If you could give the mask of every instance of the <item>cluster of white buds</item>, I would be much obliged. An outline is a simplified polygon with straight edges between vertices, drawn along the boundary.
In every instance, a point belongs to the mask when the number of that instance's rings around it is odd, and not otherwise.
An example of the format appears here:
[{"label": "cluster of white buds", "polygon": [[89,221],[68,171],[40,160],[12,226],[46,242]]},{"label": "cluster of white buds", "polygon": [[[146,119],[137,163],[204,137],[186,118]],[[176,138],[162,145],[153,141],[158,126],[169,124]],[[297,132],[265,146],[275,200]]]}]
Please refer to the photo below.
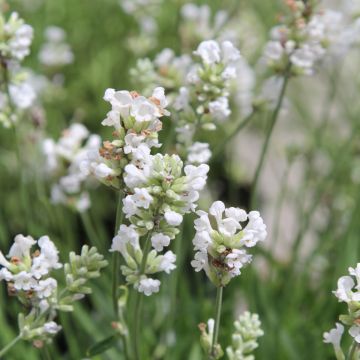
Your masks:
[{"label": "cluster of white buds", "polygon": [[270,33],[271,40],[265,45],[264,56],[268,64],[276,73],[283,73],[290,63],[292,66],[292,74],[296,75],[301,74],[311,75],[314,71],[314,67],[326,54],[329,47],[334,43],[338,41],[339,31],[341,29],[342,15],[332,10],[317,10],[314,1],[306,1],[288,0],[286,3],[288,12],[281,17],[282,24],[273,28]]},{"label": "cluster of white buds", "polygon": [[[138,60],[135,68],[131,69],[130,74],[142,87],[147,94],[154,84],[159,84],[168,90],[169,102],[169,107],[172,113],[177,137],[177,151],[184,160],[194,164],[207,163],[212,155],[208,144],[196,141],[203,130],[214,130],[232,115],[229,105],[230,97],[236,98],[239,107],[238,112],[243,116],[247,116],[252,111],[253,91],[255,83],[254,74],[244,58],[240,56],[239,50],[229,41],[206,40],[200,43],[197,50],[193,52],[193,58],[186,54],[177,57],[172,49],[166,48],[159,53],[153,61],[147,58]],[[191,7],[196,5],[189,4],[185,6]]]},{"label": "cluster of white buds", "polygon": [[92,175],[106,185],[116,189],[122,189],[124,182],[124,168],[131,162],[136,168],[143,169],[147,169],[150,156],[150,151],[152,147],[159,147],[158,138],[158,132],[162,129],[162,124],[159,119],[164,115],[169,115],[169,112],[165,109],[167,102],[163,88],[159,87],[154,89],[152,96],[148,98],[142,96],[135,92],[123,91],[116,91],[113,89],[107,89],[103,98],[112,105],[112,109],[108,114],[102,125],[114,127],[113,135],[114,141],[104,141],[103,146],[99,149],[89,151],[86,159],[81,163],[81,168],[85,176]]},{"label": "cluster of white buds", "polygon": [[199,130],[215,130],[217,123],[222,122],[230,116],[231,112],[229,106],[230,86],[232,82],[237,76],[237,69],[241,59],[239,50],[229,41],[224,41],[220,44],[214,40],[208,40],[200,43],[194,54],[200,61],[200,63],[194,63],[187,74],[187,85],[180,88],[178,95],[174,101],[174,108],[179,114],[179,120],[176,127],[178,143],[180,143],[180,153],[186,152],[188,162],[197,163],[206,162],[211,158],[211,153],[207,144],[199,142],[194,143],[194,138]]},{"label": "cluster of white buds", "polygon": [[340,315],[339,320],[342,322],[336,324],[336,328],[332,329],[328,332],[324,333],[324,342],[332,344],[334,348],[337,359],[345,359],[345,356],[341,348],[340,344],[344,329],[344,325],[349,327],[349,333],[353,338],[354,342],[358,345],[356,348],[356,353],[353,358],[357,358],[360,354],[359,346],[360,342],[360,325],[359,321],[360,313],[360,264],[359,262],[355,268],[349,268],[349,275],[340,277],[337,284],[337,289],[333,292],[340,302],[345,302],[348,307],[348,314]]},{"label": "cluster of white buds", "polygon": [[[251,314],[250,312],[246,312],[239,316],[238,320],[234,322],[234,331],[232,335],[232,344],[226,348],[226,353],[229,359],[230,360],[254,360],[255,358],[252,353],[258,346],[257,339],[265,334],[261,328],[261,323],[257,314]],[[200,340],[203,351],[212,359],[216,360],[223,357],[224,353],[220,344],[213,345],[213,335],[215,322],[214,319],[209,319],[207,324],[203,323],[199,324],[199,327],[201,334]]]},{"label": "cluster of white buds", "polygon": [[[248,213],[244,210],[232,207],[228,208],[220,201],[216,201],[211,206],[208,213],[201,211],[197,211],[199,218],[195,220],[195,226],[196,232],[193,242],[195,252],[195,257],[191,264],[197,272],[204,270],[211,281],[217,286],[224,286],[234,277],[240,275],[241,269],[251,261],[252,257],[247,251],[247,248],[253,247],[259,242],[264,241],[267,235],[265,224],[257,211],[252,211]],[[245,228],[240,224],[247,222]]]},{"label": "cluster of white buds", "polygon": [[73,123],[70,127],[64,130],[60,139],[56,142],[50,138],[43,140],[42,147],[42,151],[45,157],[45,172],[50,178],[53,183],[51,190],[51,199],[54,204],[62,204],[81,212],[85,211],[91,206],[89,194],[87,190],[92,184],[80,169],[80,165],[87,157],[88,151],[97,151],[102,142],[98,135],[90,134],[84,125],[77,123]]},{"label": "cluster of white buds", "polygon": [[48,67],[56,68],[73,63],[74,56],[69,45],[66,42],[66,35],[65,31],[61,28],[56,26],[50,26],[46,28],[44,33],[46,41],[42,46],[39,53],[38,57],[41,64]]},{"label": "cluster of white buds", "polygon": [[252,314],[249,312],[245,312],[239,316],[238,320],[234,322],[234,326],[235,330],[232,335],[232,345],[226,348],[226,353],[229,359],[230,360],[252,360],[256,359],[252,353],[258,346],[257,339],[264,335],[259,318],[258,314]]},{"label": "cluster of white buds", "polygon": [[20,18],[16,12],[12,12],[7,20],[4,18],[3,14],[0,14],[0,56],[2,61],[13,61],[18,62],[23,60],[30,52],[30,46],[32,42],[33,34],[33,30],[31,26],[24,23],[23,19]]},{"label": "cluster of white buds", "polygon": [[183,54],[179,56],[176,56],[174,51],[170,48],[166,48],[156,55],[154,60],[152,62],[149,58],[139,59],[137,62],[135,67],[130,70],[130,74],[136,83],[140,85],[145,93],[149,95],[155,84],[159,84],[166,89],[169,98],[170,106],[174,105],[171,92],[177,92],[181,86],[185,85],[187,74],[189,71],[193,62],[191,57],[187,54]]},{"label": "cluster of white buds", "polygon": [[220,44],[214,40],[208,40],[200,43],[194,54],[201,62],[194,64],[187,75],[188,86],[180,89],[180,93],[177,99],[175,108],[178,110],[185,110],[192,109],[196,114],[193,126],[194,132],[198,126],[208,130],[215,130],[217,121],[223,121],[228,118],[231,113],[229,106],[229,91],[230,81],[236,78],[237,74],[237,63],[241,58],[239,50],[229,41],[224,41]]},{"label": "cluster of white buds", "polygon": [[[70,253],[70,263],[64,265],[65,273],[66,287],[58,292],[58,282],[53,276],[53,271],[64,266],[59,261],[58,250],[48,236],[42,236],[37,242],[30,236],[17,235],[7,257],[8,259],[0,252],[0,280],[6,281],[9,295],[16,297],[26,309],[30,309],[28,314],[19,313],[19,321],[20,338],[33,341],[39,346],[45,341],[49,341],[62,328],[54,321],[57,311],[73,311],[72,303],[82,298],[87,294],[91,292],[90,288],[84,286],[89,279],[100,276],[99,270],[108,264],[97,252],[96,248],[83,247],[81,256]],[[38,245],[38,249],[32,252],[34,245]]]},{"label": "cluster of white buds", "polygon": [[191,49],[196,44],[204,40],[215,38],[220,32],[228,20],[228,13],[223,10],[218,11],[212,15],[210,6],[206,4],[200,5],[192,3],[186,3],[181,9],[182,22],[180,28],[180,32],[183,43]]},{"label": "cluster of white buds", "polygon": [[128,47],[137,55],[141,55],[153,49],[157,44],[158,40],[157,36],[158,26],[156,19],[162,4],[162,0],[120,0],[120,5],[125,12],[132,16],[132,18],[138,23],[138,33],[128,36],[127,43]]},{"label": "cluster of white buds", "polygon": [[0,82],[4,85],[0,90],[0,122],[7,128],[17,121],[18,117],[18,113],[31,106],[34,101],[36,96],[34,90],[26,80],[26,75],[19,66],[21,62],[30,52],[30,46],[32,42],[33,34],[33,30],[31,26],[27,24],[19,17],[17,13],[12,12],[7,20],[4,15],[0,13]]},{"label": "cluster of white buds", "polygon": [[[124,179],[126,186],[125,190],[127,195],[123,200],[123,212],[132,225],[121,225],[118,234],[113,240],[111,251],[119,251],[127,264],[122,266],[122,271],[129,284],[133,284],[136,289],[146,295],[159,291],[160,281],[147,276],[162,271],[168,273],[175,268],[176,255],[169,251],[162,255],[157,254],[170,245],[170,241],[180,232],[178,228],[183,220],[183,215],[191,211],[195,210],[200,191],[205,185],[209,167],[205,164],[198,166],[188,165],[183,168],[183,163],[177,155],[167,155],[157,154],[148,156],[147,163],[140,168],[132,162],[126,166]],[[149,254],[144,255],[144,250],[140,248],[139,237],[147,234],[149,244],[153,248]]]}]

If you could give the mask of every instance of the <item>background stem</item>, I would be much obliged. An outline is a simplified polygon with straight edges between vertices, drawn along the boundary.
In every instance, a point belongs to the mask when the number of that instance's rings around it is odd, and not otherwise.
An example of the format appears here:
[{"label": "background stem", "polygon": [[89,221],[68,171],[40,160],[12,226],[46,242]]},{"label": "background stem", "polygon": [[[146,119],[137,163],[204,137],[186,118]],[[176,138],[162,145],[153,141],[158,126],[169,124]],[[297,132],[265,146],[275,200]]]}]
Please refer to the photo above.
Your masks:
[{"label": "background stem", "polygon": [[[135,324],[134,333],[134,349],[135,359],[138,360],[140,359],[139,349],[140,329],[140,323],[142,311],[143,294],[136,290],[135,310],[134,317],[134,326]],[[151,240],[152,231],[150,231],[147,236],[144,248],[143,255],[140,267],[139,277],[145,273],[146,264],[147,262],[147,258],[151,248]]]},{"label": "background stem", "polygon": [[0,359],[16,344],[20,339],[21,341],[22,335],[20,334],[15,338],[7,345],[0,351]]},{"label": "background stem", "polygon": [[215,354],[215,349],[217,344],[218,338],[219,330],[221,315],[222,302],[223,288],[222,286],[217,287],[216,303],[215,308],[216,310],[215,315],[215,319],[213,335],[211,352],[211,356],[210,359],[214,358]]},{"label": "background stem", "polygon": [[[112,289],[112,293],[113,307],[116,319],[118,319],[118,299],[117,292],[119,281],[119,272],[120,254],[118,251],[114,251],[113,256],[113,269],[112,276],[113,274]],[[117,233],[122,222],[123,218],[122,205],[123,193],[120,189],[118,197],[118,201],[116,213],[116,218],[114,234],[116,236]]]},{"label": "background stem", "polygon": [[265,157],[269,144],[270,139],[282,105],[288,82],[289,78],[290,78],[291,64],[289,64],[284,75],[284,77],[282,85],[278,99],[274,110],[271,116],[270,122],[264,143],[261,152],[260,159],[257,166],[252,184],[252,188],[250,206],[251,209],[255,207],[256,199],[256,195],[258,183],[261,171],[264,163]]}]

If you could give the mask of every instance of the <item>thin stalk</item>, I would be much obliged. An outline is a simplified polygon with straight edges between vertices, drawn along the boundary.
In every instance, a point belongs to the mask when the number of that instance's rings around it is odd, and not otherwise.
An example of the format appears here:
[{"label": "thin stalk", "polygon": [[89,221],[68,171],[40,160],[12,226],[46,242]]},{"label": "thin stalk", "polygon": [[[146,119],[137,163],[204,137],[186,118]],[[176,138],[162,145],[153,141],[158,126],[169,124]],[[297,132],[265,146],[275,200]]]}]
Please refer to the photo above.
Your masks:
[{"label": "thin stalk", "polygon": [[86,212],[81,212],[80,215],[86,234],[92,244],[93,245],[97,247],[97,249],[102,250],[102,245],[96,232],[91,219],[88,211],[84,211]]},{"label": "thin stalk", "polygon": [[221,316],[222,300],[223,291],[223,287],[219,286],[217,288],[216,303],[215,308],[216,310],[215,315],[214,332],[213,330],[212,346],[211,350],[210,359],[214,358],[216,354],[215,353],[216,347],[218,340],[219,329]]},{"label": "thin stalk", "polygon": [[[140,359],[139,349],[140,329],[140,323],[142,311],[143,294],[142,294],[137,291],[136,292],[135,308],[134,319],[134,326],[135,324],[134,333],[134,349],[135,359],[138,360]],[[152,231],[150,231],[146,239],[141,263],[140,268],[139,276],[144,275],[147,261],[147,258],[151,248],[151,240]]]},{"label": "thin stalk", "polygon": [[354,341],[353,342],[350,349],[347,357],[345,358],[348,360],[357,360],[355,359],[354,358],[355,352],[357,348],[357,343],[358,342]]},{"label": "thin stalk", "polygon": [[29,209],[27,189],[26,188],[26,184],[24,170],[24,165],[22,160],[21,149],[21,142],[19,136],[18,131],[15,125],[13,127],[15,142],[17,159],[19,172],[20,174],[20,196],[21,202],[23,209],[25,221],[27,228],[28,229],[29,229],[31,224],[30,222],[30,218],[28,209]]},{"label": "thin stalk", "polygon": [[[113,308],[115,315],[116,319],[118,319],[118,298],[117,293],[119,281],[119,272],[120,258],[120,254],[117,250],[113,254],[113,269],[112,276],[113,274],[112,285],[112,292]],[[122,222],[123,218],[122,205],[123,193],[120,189],[118,197],[118,201],[116,213],[116,217],[114,235],[116,236],[117,233]]]},{"label": "thin stalk", "polygon": [[16,343],[22,339],[22,334],[20,334],[15,338],[7,345],[0,351],[0,359],[13,347]]},{"label": "thin stalk", "polygon": [[52,358],[51,354],[49,350],[49,347],[46,345],[45,345],[42,351],[44,359],[45,360],[51,360]]},{"label": "thin stalk", "polygon": [[256,200],[256,195],[258,183],[260,175],[262,169],[269,144],[271,136],[277,120],[284,98],[291,70],[291,66],[290,62],[285,72],[282,85],[278,99],[274,110],[271,115],[270,122],[264,143],[261,152],[260,159],[257,166],[252,184],[252,190],[250,204],[251,208],[253,208],[255,204]]},{"label": "thin stalk", "polygon": [[213,156],[212,158],[213,160],[217,158],[222,152],[227,144],[248,124],[253,118],[256,112],[255,110],[254,110],[238,124],[236,128],[231,133],[226,136],[225,137],[223,141],[217,146],[215,148],[213,152]]}]

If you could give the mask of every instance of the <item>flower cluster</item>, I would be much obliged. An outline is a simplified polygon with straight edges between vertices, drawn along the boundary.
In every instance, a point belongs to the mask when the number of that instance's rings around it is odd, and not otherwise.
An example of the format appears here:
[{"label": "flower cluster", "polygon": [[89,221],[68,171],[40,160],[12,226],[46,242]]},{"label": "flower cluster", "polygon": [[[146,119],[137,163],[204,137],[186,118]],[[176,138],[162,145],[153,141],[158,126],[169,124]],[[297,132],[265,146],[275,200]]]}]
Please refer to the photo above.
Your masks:
[{"label": "flower cluster", "polygon": [[[149,157],[148,162],[142,169],[131,163],[126,166],[124,178],[127,196],[123,200],[123,212],[130,222],[131,226],[121,225],[118,235],[113,238],[112,251],[120,251],[127,265],[122,266],[122,272],[127,278],[128,284],[134,284],[135,288],[148,295],[159,290],[160,281],[145,276],[161,271],[169,272],[174,269],[176,257],[170,250],[163,255],[156,254],[169,246],[170,242],[179,232],[178,226],[182,223],[184,214],[195,210],[200,191],[205,185],[209,167],[205,164],[198,166],[188,165],[183,168],[183,163],[177,155],[167,155],[157,154]],[[139,236],[148,235],[148,241],[152,246],[150,253],[145,255],[139,244]]]},{"label": "flower cluster", "polygon": [[167,90],[167,93],[170,99],[170,106],[172,106],[174,100],[168,92],[177,92],[179,88],[185,84],[187,74],[189,71],[193,62],[191,56],[184,54],[177,56],[173,50],[169,48],[165,48],[159,53],[155,57],[152,62],[149,58],[139,59],[137,62],[135,67],[130,70],[130,74],[135,81],[136,78],[136,83],[141,85],[145,93],[149,93],[155,84],[159,84]]},{"label": "flower cluster", "polygon": [[180,33],[184,44],[190,48],[194,45],[204,40],[215,38],[220,32],[228,20],[228,13],[223,10],[218,11],[214,14],[211,14],[211,9],[207,4],[199,5],[192,3],[186,3],[181,9],[182,22],[180,28]]},{"label": "flower cluster", "polygon": [[[208,213],[201,211],[197,211],[199,218],[195,220],[195,226],[196,232],[193,242],[195,252],[195,257],[191,264],[197,272],[204,270],[211,281],[217,286],[224,286],[234,277],[240,275],[241,269],[253,259],[246,249],[254,246],[260,241],[264,241],[267,235],[265,224],[257,211],[252,211],[248,213],[241,209],[232,207],[228,208],[220,201],[216,201],[211,206]],[[247,222],[246,226],[242,227],[242,222]]]},{"label": "flower cluster", "polygon": [[240,53],[230,41],[224,41],[220,44],[214,40],[208,40],[200,43],[194,54],[200,61],[200,63],[194,64],[187,75],[188,86],[180,88],[179,95],[175,102],[174,106],[177,111],[182,110],[186,112],[188,110],[195,111],[196,117],[192,124],[186,123],[180,125],[177,130],[180,133],[188,132],[194,133],[199,126],[208,130],[212,130],[216,128],[215,123],[227,119],[231,113],[229,106],[229,91],[230,81],[236,78],[237,74],[237,63],[240,59]]},{"label": "flower cluster", "polygon": [[[168,103],[163,88],[157,87],[149,98],[142,96],[135,92],[107,90],[104,97],[113,107],[101,124],[114,127],[113,135],[116,139],[111,142],[106,141],[100,150],[89,151],[87,157],[80,166],[85,176],[92,174],[103,183],[124,193],[123,204],[123,212],[130,225],[122,224],[113,240],[111,250],[120,252],[125,259],[126,265],[121,266],[128,283],[147,295],[159,290],[160,281],[145,276],[161,271],[169,272],[174,269],[175,255],[170,251],[158,256],[157,253],[162,251],[179,232],[178,226],[182,223],[183,215],[195,209],[199,194],[205,185],[209,167],[204,164],[198,166],[188,165],[183,168],[183,163],[177,155],[151,154],[151,148],[161,146],[158,142],[158,132],[163,127],[160,118],[164,115],[170,115],[166,108]],[[148,235],[148,243],[154,248],[150,252],[140,245],[139,238]]]},{"label": "flower cluster", "polygon": [[138,26],[138,32],[130,36],[127,40],[127,45],[135,54],[140,55],[149,51],[157,45],[157,38],[158,26],[156,18],[161,8],[162,0],[121,0],[120,4],[123,10],[130,15],[136,22]]},{"label": "flower cluster", "polygon": [[341,14],[332,10],[321,10],[317,11],[312,1],[305,2],[293,0],[286,1],[288,12],[282,16],[282,24],[273,28],[270,33],[271,40],[266,45],[264,52],[264,56],[268,65],[276,72],[282,73],[291,64],[293,74],[304,74],[309,75],[313,73],[315,65],[325,56],[329,47],[338,41],[338,37],[341,29],[342,18]]},{"label": "flower cluster", "polygon": [[0,34],[0,57],[2,61],[13,61],[18,62],[23,60],[30,52],[30,46],[32,42],[33,34],[33,30],[31,26],[25,23],[19,16],[16,12],[12,12],[8,20],[6,20],[1,13],[0,17],[0,25],[1,29]]},{"label": "flower cluster", "polygon": [[[240,53],[230,41],[224,41],[220,43],[214,40],[208,40],[200,43],[194,54],[194,59],[185,54],[177,57],[171,49],[165,49],[157,55],[153,63],[148,59],[139,60],[136,67],[131,70],[131,75],[137,79],[141,78],[145,92],[154,83],[159,83],[170,91],[170,105],[176,125],[178,151],[183,158],[187,159],[187,162],[197,164],[208,162],[211,156],[211,152],[207,143],[199,142],[194,142],[194,138],[198,136],[200,130],[215,130],[217,124],[221,123],[229,117],[231,113],[229,106],[230,91],[233,84],[236,89],[236,95],[243,106],[242,113],[247,114],[251,108],[252,95],[250,89],[254,84],[249,68],[245,61],[241,58]],[[244,82],[240,81],[236,85],[236,80],[239,74],[243,74]]]},{"label": "flower cluster", "polygon": [[229,360],[252,360],[256,358],[251,354],[258,346],[257,339],[264,335],[259,318],[258,314],[251,314],[250,312],[246,312],[239,316],[238,320],[234,322],[234,326],[235,330],[232,336],[232,345],[226,348],[226,352]]},{"label": "flower cluster", "polygon": [[159,118],[170,113],[165,109],[167,102],[163,88],[158,87],[154,89],[152,96],[148,98],[142,96],[135,92],[123,91],[116,91],[113,89],[107,89],[103,98],[111,104],[112,109],[107,115],[106,119],[103,120],[102,125],[114,127],[113,137],[113,141],[104,141],[103,146],[99,149],[88,152],[88,157],[81,163],[81,169],[86,176],[92,174],[100,181],[106,185],[116,189],[121,189],[123,185],[123,171],[126,165],[132,162],[137,168],[147,168],[146,164],[149,157],[151,148],[160,146],[158,142],[158,131],[162,129],[162,124]]},{"label": "flower cluster", "polygon": [[46,28],[44,33],[46,41],[42,46],[38,55],[40,63],[45,66],[54,68],[63,66],[69,64],[73,62],[74,56],[69,45],[65,42],[66,38],[66,34],[64,30],[56,26],[50,26]]},{"label": "flower cluster", "polygon": [[[256,358],[251,354],[258,346],[257,339],[265,334],[261,328],[261,323],[257,314],[251,314],[250,312],[246,312],[239,316],[238,320],[234,322],[234,327],[235,329],[232,335],[232,344],[226,348],[226,353],[229,359],[230,360],[253,360]],[[210,356],[211,359],[220,359],[224,354],[221,345],[216,343],[213,348],[213,335],[215,322],[214,319],[209,319],[207,324],[203,323],[199,324],[199,328],[201,333],[200,342],[201,340],[201,345],[205,353]]]},{"label": "flower cluster", "polygon": [[30,53],[30,46],[32,42],[33,34],[33,30],[31,26],[27,24],[19,17],[17,13],[13,12],[7,20],[0,13],[0,79],[3,87],[0,91],[0,121],[6,127],[11,126],[18,118],[18,113],[31,106],[35,99],[36,95],[34,90],[27,81],[26,74],[21,70],[20,65],[21,61]]},{"label": "flower cluster", "polygon": [[359,262],[355,268],[349,268],[349,275],[340,277],[337,284],[337,289],[333,292],[340,302],[345,302],[348,307],[348,314],[340,315],[339,318],[342,324],[337,323],[335,328],[324,334],[324,342],[333,344],[337,358],[341,358],[341,353],[344,359],[344,355],[340,345],[342,335],[344,331],[344,325],[349,327],[349,333],[357,344],[360,344],[360,326],[359,322],[360,310],[360,264]]},{"label": "flower cluster", "polygon": [[[99,270],[108,264],[97,252],[96,248],[83,247],[81,256],[70,253],[70,263],[64,265],[65,272],[66,286],[60,293],[58,289],[58,282],[53,276],[53,271],[64,266],[59,261],[58,250],[48,236],[43,236],[36,241],[30,236],[17,235],[8,255],[9,261],[0,251],[0,280],[6,281],[9,295],[14,296],[30,311],[27,315],[19,314],[19,321],[20,335],[22,339],[34,341],[37,346],[42,346],[43,341],[49,341],[62,328],[54,321],[57,311],[73,311],[72,303],[82,298],[87,294],[91,292],[90,288],[84,286],[89,279],[100,276]],[[38,249],[31,251],[36,244]]]},{"label": "flower cluster", "polygon": [[89,151],[97,151],[101,143],[101,139],[98,135],[90,134],[84,125],[77,123],[73,123],[69,128],[64,130],[62,135],[57,142],[49,138],[43,140],[42,146],[42,150],[45,157],[45,173],[52,179],[53,183],[51,190],[51,199],[53,203],[66,205],[80,212],[86,211],[91,206],[89,194],[86,189],[91,185],[85,175],[80,169],[80,165],[86,158]]}]

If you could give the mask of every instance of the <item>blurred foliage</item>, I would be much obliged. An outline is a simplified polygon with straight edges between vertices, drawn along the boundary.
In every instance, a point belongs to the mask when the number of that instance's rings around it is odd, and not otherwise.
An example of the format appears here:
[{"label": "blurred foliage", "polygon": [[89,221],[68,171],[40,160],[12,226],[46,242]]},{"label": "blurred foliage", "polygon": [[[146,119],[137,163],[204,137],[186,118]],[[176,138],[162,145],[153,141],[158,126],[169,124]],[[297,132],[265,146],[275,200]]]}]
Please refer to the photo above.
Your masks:
[{"label": "blurred foliage", "polygon": [[[307,93],[310,79],[294,80],[288,94],[294,107],[287,113],[305,135],[304,145],[295,149],[294,159],[301,158],[306,168],[303,180],[295,192],[289,190],[285,179],[283,191],[297,203],[297,215],[298,229],[290,236],[294,239],[288,260],[278,260],[271,251],[271,243],[255,255],[256,261],[225,289],[220,342],[229,345],[234,315],[244,308],[259,313],[265,334],[259,341],[260,345],[256,353],[257,359],[331,359],[332,349],[322,343],[322,333],[332,327],[342,307],[330,293],[336,286],[336,279],[360,259],[359,237],[360,231],[360,188],[351,178],[355,162],[359,163],[359,77],[356,71],[350,71],[344,76],[323,71],[318,77],[324,84],[323,88]],[[36,55],[43,41],[43,29],[49,25],[56,25],[65,29],[75,56],[75,62],[64,69],[64,91],[56,101],[46,103],[47,132],[55,138],[74,118],[82,120],[90,130],[101,135],[107,131],[99,125],[109,107],[102,99],[105,88],[133,89],[128,72],[138,59],[126,45],[127,36],[136,30],[136,23],[132,17],[124,13],[116,0],[78,0],[14,1],[8,4],[34,27],[35,37],[31,55],[24,64],[38,72],[43,72]],[[197,324],[214,315],[215,290],[203,274],[194,272],[190,265],[192,254],[192,218],[188,217],[184,225],[184,234],[171,246],[182,247],[182,254],[178,259],[178,271],[164,277],[160,294],[147,299],[144,313],[143,340],[142,354],[152,354],[150,359],[201,359],[201,354]],[[15,154],[15,141],[12,131],[1,128],[0,225],[0,246],[5,252],[16,233],[30,234],[36,237],[47,233],[59,247],[63,261],[70,250],[78,250],[88,239],[81,218],[67,209],[50,205],[47,200],[48,190],[30,176],[26,184],[29,208],[26,216],[19,191],[20,185]],[[111,297],[111,266],[101,279],[93,282],[93,293],[89,299],[77,304],[75,313],[61,315],[62,331],[49,351],[53,359],[81,359],[93,344],[113,334]],[[239,163],[235,156],[225,154],[212,167],[212,186],[222,186],[221,198],[232,205],[248,207],[249,187],[247,183],[238,177]],[[115,218],[115,195],[105,188],[99,186],[92,194],[91,222],[100,235],[102,245],[101,252],[106,254],[111,242]],[[251,11],[258,24],[264,30],[264,39],[269,28],[274,25],[280,2],[267,0],[219,1],[207,2],[215,9],[221,8]],[[164,47],[170,47],[179,53],[180,47],[177,25],[181,1],[165,1],[161,8],[159,45],[147,55],[151,57]],[[0,287],[0,348],[16,337],[18,304],[7,296],[5,286]],[[310,253],[302,255],[301,246],[308,229],[312,227],[313,216],[319,205],[327,210],[326,223],[320,230],[314,229]],[[40,359],[39,351],[22,341],[8,355],[7,359]],[[335,100],[339,110],[335,116],[337,124],[346,123],[345,135],[339,135],[338,127],[326,122],[332,111],[330,107]],[[122,359],[122,344],[116,347],[93,359]],[[318,152],[325,153],[331,164],[329,171],[324,173],[315,158]],[[306,104],[315,100],[320,106],[320,114]],[[257,118],[255,126],[261,127],[263,119]],[[293,135],[290,131],[287,135],[291,140]],[[284,234],[278,233],[279,242]],[[22,144],[24,150],[30,144]],[[322,123],[314,119],[323,119]]]}]

